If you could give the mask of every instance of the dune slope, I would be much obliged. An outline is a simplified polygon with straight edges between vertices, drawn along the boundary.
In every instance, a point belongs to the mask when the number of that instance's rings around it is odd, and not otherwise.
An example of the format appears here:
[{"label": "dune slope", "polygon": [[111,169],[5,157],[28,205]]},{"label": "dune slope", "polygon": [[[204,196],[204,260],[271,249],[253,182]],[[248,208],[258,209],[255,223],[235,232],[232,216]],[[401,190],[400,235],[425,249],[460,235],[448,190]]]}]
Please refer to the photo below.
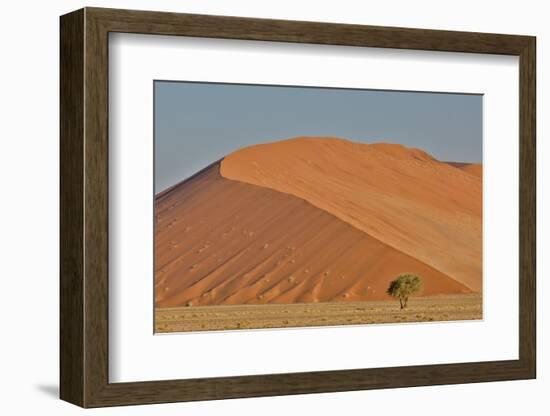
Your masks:
[{"label": "dune slope", "polygon": [[243,148],[222,159],[220,171],[223,178],[268,188],[303,199],[383,243],[442,272],[474,291],[480,291],[482,286],[482,239],[481,216],[482,212],[481,177],[437,160],[421,150],[393,144],[361,144],[341,139],[304,137]]},{"label": "dune slope", "polygon": [[451,162],[445,162],[448,164],[452,166],[457,168],[474,175],[480,178],[482,177],[482,165],[478,163],[471,163]]},{"label": "dune slope", "polygon": [[472,292],[468,287],[430,266],[393,248],[333,215],[296,196],[264,187],[224,178],[220,175],[220,164],[214,164],[200,173],[157,196],[155,202],[155,269],[156,307],[161,308],[177,306],[280,303],[377,300],[388,299],[385,290],[392,279],[399,273],[412,272],[421,275],[424,281],[423,295],[467,293]]}]

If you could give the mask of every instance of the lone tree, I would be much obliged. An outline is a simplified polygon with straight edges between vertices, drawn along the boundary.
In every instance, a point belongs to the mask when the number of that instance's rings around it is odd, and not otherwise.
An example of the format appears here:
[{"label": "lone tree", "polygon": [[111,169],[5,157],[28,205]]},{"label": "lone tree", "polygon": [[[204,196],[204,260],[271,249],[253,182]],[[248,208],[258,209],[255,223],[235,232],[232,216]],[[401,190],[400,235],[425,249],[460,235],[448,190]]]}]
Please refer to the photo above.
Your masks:
[{"label": "lone tree", "polygon": [[399,298],[401,309],[407,308],[408,297],[416,293],[421,289],[422,285],[422,281],[420,277],[413,274],[406,273],[400,275],[394,280],[390,284],[386,292],[389,295],[395,298]]}]

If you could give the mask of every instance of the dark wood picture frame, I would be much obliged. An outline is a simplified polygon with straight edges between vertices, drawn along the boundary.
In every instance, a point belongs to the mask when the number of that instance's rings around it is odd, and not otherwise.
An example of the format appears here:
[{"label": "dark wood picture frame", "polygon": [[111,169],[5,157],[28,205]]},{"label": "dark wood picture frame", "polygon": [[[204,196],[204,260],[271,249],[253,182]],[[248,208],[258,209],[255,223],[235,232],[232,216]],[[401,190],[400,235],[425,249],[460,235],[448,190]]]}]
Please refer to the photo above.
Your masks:
[{"label": "dark wood picture frame", "polygon": [[[92,407],[327,392],[525,379],[536,378],[536,278],[535,274],[536,224],[535,142],[536,112],[536,41],[534,37],[524,36],[292,21],[92,8],[86,8],[62,16],[60,20],[60,73],[61,194],[60,263],[60,395],[62,399],[83,407]],[[511,55],[519,56],[520,74],[520,135],[519,150],[520,156],[519,359],[514,360],[297,373],[122,383],[110,383],[108,377],[108,49],[108,34],[114,32],[287,42]]]}]

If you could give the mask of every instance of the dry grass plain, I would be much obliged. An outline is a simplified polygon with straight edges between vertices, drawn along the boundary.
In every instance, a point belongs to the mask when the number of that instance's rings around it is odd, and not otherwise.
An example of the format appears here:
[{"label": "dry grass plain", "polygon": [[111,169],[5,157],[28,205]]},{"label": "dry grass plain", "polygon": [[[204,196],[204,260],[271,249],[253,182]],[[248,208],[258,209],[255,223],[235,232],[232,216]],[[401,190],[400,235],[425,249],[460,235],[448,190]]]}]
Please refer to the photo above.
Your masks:
[{"label": "dry grass plain", "polygon": [[439,321],[472,320],[482,319],[482,294],[460,294],[410,298],[408,307],[401,311],[398,301],[373,301],[317,303],[248,305],[206,306],[195,306],[171,308],[159,308],[155,310],[155,332],[161,333],[221,330],[295,327],[364,324],[397,323]]}]

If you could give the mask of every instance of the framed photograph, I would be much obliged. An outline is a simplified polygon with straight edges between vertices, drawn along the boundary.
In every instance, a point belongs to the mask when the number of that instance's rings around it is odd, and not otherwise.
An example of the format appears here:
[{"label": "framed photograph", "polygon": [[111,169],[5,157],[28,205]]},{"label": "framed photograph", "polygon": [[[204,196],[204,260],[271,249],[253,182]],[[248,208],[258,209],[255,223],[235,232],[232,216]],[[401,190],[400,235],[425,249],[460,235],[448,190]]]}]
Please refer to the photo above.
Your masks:
[{"label": "framed photograph", "polygon": [[155,329],[157,333],[207,330],[436,321],[482,319],[482,94],[369,90],[361,89],[168,81],[154,82],[154,173],[155,179],[154,212]]},{"label": "framed photograph", "polygon": [[85,407],[91,407],[525,379],[536,377],[535,288],[535,37],[91,8],[84,8],[61,17],[61,399]]}]

